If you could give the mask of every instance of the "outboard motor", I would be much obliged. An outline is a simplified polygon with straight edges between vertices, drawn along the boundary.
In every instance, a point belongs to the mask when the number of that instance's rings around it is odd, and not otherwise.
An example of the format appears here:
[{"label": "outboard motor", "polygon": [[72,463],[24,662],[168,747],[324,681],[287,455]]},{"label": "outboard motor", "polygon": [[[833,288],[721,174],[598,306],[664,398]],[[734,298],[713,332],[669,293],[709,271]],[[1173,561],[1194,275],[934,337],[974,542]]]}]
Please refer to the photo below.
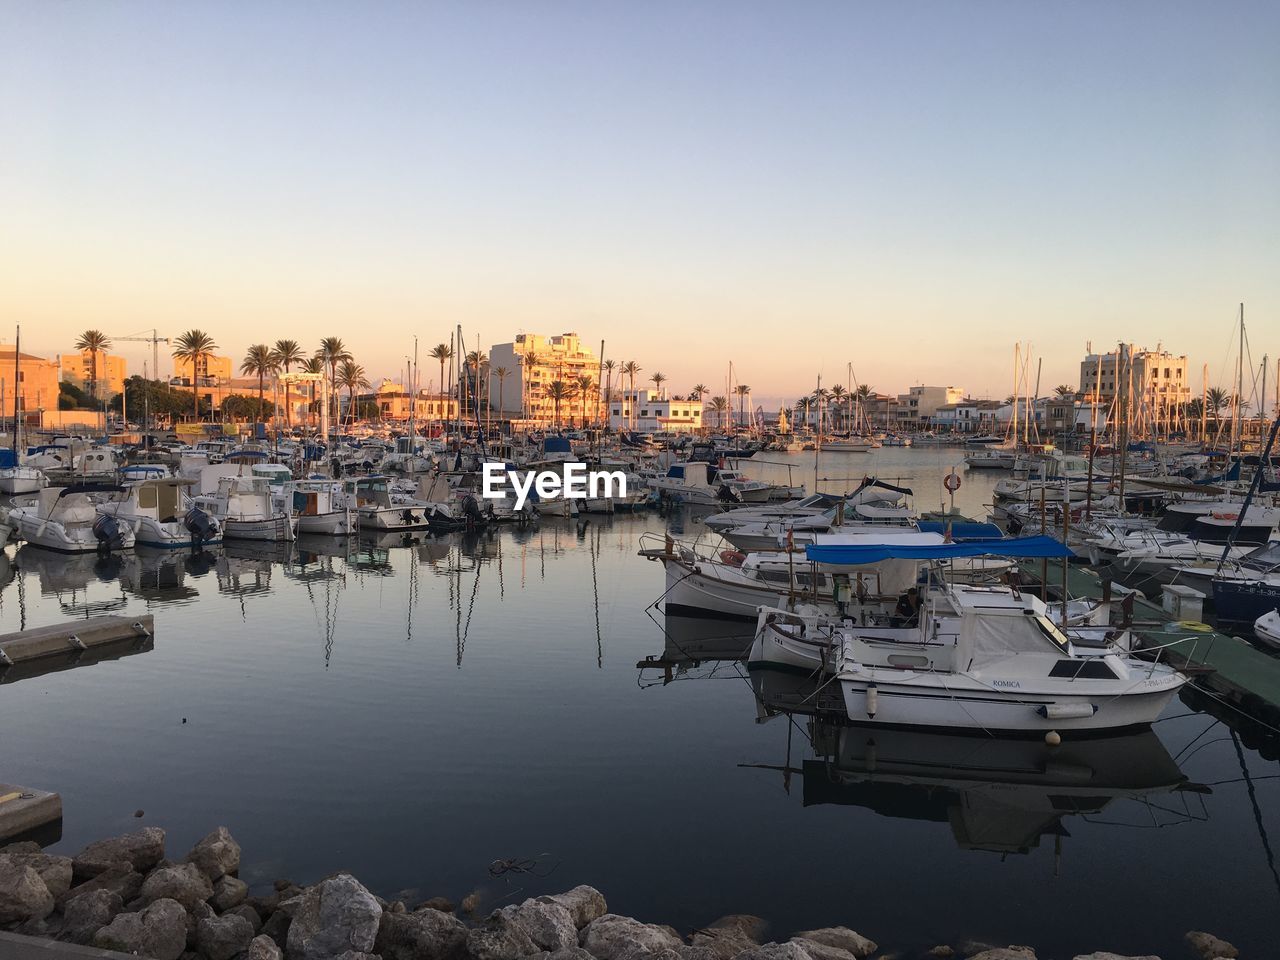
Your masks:
[{"label": "outboard motor", "polygon": [[192,534],[194,545],[199,546],[217,536],[218,532],[217,522],[207,513],[198,507],[191,507],[184,516],[184,527]]},{"label": "outboard motor", "polygon": [[717,499],[723,502],[730,503],[740,503],[741,499],[738,493],[726,484],[722,484],[717,492]]},{"label": "outboard motor", "polygon": [[469,524],[482,524],[485,520],[484,514],[476,498],[472,495],[467,495],[463,500],[461,506],[463,515]]},{"label": "outboard motor", "polygon": [[118,520],[113,516],[99,514],[92,525],[92,530],[99,544],[99,549],[106,550],[121,549],[123,545],[123,534]]}]

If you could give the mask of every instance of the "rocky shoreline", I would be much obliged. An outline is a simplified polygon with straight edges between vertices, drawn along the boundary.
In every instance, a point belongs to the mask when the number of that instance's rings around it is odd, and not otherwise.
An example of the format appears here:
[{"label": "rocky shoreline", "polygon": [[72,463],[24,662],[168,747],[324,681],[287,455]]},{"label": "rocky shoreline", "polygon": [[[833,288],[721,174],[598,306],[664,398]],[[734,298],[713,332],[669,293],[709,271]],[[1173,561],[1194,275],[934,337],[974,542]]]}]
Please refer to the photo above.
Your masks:
[{"label": "rocky shoreline", "polygon": [[[378,898],[347,873],[339,873],[306,887],[280,879],[266,895],[253,895],[238,877],[241,848],[222,826],[203,838],[179,861],[166,860],[164,830],[152,827],[90,844],[73,857],[48,854],[31,841],[0,847],[0,930],[166,960],[734,960],[907,960],[908,954],[888,949],[844,926],[804,931],[783,942],[765,941],[766,921],[746,914],[723,917],[684,936],[672,928],[609,913],[604,896],[590,885],[500,908],[483,917],[469,917],[473,906],[464,900],[460,910],[443,897],[412,905]],[[1032,947],[968,943],[937,946],[922,955],[939,960],[1038,960]],[[1211,933],[1187,933],[1187,958],[1234,960],[1239,951]],[[1072,960],[1129,960],[1112,953],[1095,952]],[[1132,960],[1161,960],[1153,955]]]}]

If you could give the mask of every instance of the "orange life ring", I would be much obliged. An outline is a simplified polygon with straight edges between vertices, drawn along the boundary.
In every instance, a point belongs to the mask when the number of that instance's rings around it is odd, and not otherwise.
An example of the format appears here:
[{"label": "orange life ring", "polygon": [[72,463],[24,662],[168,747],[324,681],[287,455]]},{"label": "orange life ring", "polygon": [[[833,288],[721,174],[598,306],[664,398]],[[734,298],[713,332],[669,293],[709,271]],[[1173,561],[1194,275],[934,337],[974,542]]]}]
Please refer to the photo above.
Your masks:
[{"label": "orange life ring", "polygon": [[725,563],[732,566],[741,566],[746,559],[746,555],[740,551],[730,550],[725,550],[720,553],[720,559]]},{"label": "orange life ring", "polygon": [[1233,521],[1239,518],[1239,513],[1215,512],[1210,515],[1215,519],[1222,520],[1231,520]]}]

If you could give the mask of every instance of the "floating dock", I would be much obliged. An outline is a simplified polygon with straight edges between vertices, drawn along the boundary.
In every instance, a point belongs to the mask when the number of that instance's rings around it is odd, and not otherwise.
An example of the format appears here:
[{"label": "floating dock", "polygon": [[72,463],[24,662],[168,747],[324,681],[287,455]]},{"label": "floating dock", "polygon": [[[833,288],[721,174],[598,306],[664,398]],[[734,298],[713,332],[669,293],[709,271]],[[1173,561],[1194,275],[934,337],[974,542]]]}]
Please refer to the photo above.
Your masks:
[{"label": "floating dock", "polygon": [[0,783],[0,842],[8,842],[14,839],[35,834],[47,834],[51,826],[56,825],[54,832],[61,837],[62,802],[59,794],[8,784]]},{"label": "floating dock", "polygon": [[[1135,593],[1130,627],[1136,640],[1135,653],[1150,659],[1159,658],[1191,673],[1193,685],[1226,706],[1270,729],[1272,737],[1280,733],[1280,660],[1255,647],[1245,640],[1222,633],[1203,623],[1173,620],[1161,606]],[[1069,566],[1067,570],[1067,589],[1070,597],[1101,599],[1107,592],[1105,580],[1088,567]],[[1047,588],[1051,596],[1061,597],[1063,572],[1060,564],[1050,564],[1047,573]],[[1039,581],[1043,570],[1038,563],[1019,565],[1022,575]],[[1112,596],[1113,605],[1119,602],[1119,596]]]},{"label": "floating dock", "polygon": [[[35,666],[37,662],[64,660],[67,666],[104,659],[108,656],[91,654],[107,654],[110,649],[135,643],[151,645],[154,629],[154,619],[150,614],[138,617],[101,616],[55,624],[0,636],[0,682],[5,682],[8,673],[15,670],[21,675],[25,666]],[[118,653],[128,652],[116,649]]]}]

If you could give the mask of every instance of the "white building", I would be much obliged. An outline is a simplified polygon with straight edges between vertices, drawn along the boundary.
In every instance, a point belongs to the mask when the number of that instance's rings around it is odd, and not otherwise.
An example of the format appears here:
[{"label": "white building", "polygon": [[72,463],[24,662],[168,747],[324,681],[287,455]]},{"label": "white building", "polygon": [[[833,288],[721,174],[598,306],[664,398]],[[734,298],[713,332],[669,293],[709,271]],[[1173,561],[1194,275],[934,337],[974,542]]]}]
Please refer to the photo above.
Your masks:
[{"label": "white building", "polygon": [[609,406],[609,427],[615,431],[658,432],[695,432],[702,428],[703,404],[701,400],[676,399],[647,389],[638,389],[633,392],[629,390],[615,392]]},{"label": "white building", "polygon": [[894,418],[898,425],[904,427],[915,427],[928,423],[941,406],[958,403],[965,399],[963,389],[952,386],[919,386],[911,386],[906,394],[899,394],[894,409]]},{"label": "white building", "polygon": [[1101,355],[1090,353],[1080,362],[1080,391],[1086,402],[1110,403],[1127,377],[1135,403],[1143,403],[1153,410],[1174,408],[1189,403],[1191,396],[1187,357],[1173,355],[1162,350],[1148,350],[1132,351],[1127,347]]},{"label": "white building", "polygon": [[[550,386],[557,381],[565,384],[559,404],[560,420],[565,423],[597,419],[600,407],[598,385],[600,362],[592,350],[582,344],[576,332],[549,337],[533,334],[519,334],[513,342],[491,346],[488,359],[489,401],[496,415],[550,426],[555,417],[556,403]],[[585,378],[590,378],[592,384],[584,391],[581,384]]]}]

